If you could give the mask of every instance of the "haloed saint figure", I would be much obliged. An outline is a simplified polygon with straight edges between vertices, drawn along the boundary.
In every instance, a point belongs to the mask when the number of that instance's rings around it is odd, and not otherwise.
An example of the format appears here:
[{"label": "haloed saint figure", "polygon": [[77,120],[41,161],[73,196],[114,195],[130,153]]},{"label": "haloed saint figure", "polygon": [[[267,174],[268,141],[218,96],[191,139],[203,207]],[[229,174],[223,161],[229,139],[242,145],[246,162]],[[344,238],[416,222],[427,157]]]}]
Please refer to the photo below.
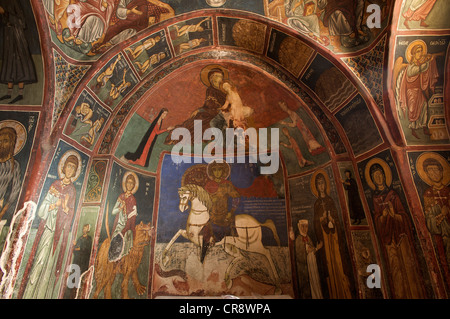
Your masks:
[{"label": "haloed saint figure", "polygon": [[417,267],[417,263],[414,250],[414,242],[410,218],[402,203],[399,194],[391,187],[392,183],[392,172],[388,164],[384,161],[378,158],[374,158],[367,163],[365,171],[365,178],[369,185],[373,190],[372,198],[373,204],[373,216],[375,227],[380,243],[391,285],[391,290],[392,298],[424,298],[424,293],[420,284],[420,280],[421,276]]},{"label": "haloed saint figure", "polygon": [[340,227],[338,212],[334,202],[330,194],[330,182],[327,172],[321,169],[315,172],[311,179],[312,192],[317,198],[314,204],[314,224],[317,240],[323,243],[323,249],[319,250],[320,259],[326,270],[324,274],[328,287],[329,295],[331,299],[352,299],[349,277],[345,274],[345,269],[343,261],[344,252],[343,247],[343,239],[339,237]]},{"label": "haloed saint figure", "polygon": [[47,299],[52,298],[57,289],[57,284],[63,270],[64,257],[73,220],[75,208],[76,196],[76,190],[73,182],[79,177],[81,170],[81,157],[76,151],[70,150],[63,155],[59,163],[58,168],[59,179],[52,183],[37,212],[37,215],[41,220],[35,239],[35,243],[38,242],[36,252],[33,258],[33,262],[23,297],[25,299]]},{"label": "haloed saint figure", "polygon": [[[21,187],[21,170],[19,162],[13,157],[21,147],[17,141],[18,134],[16,129],[11,126],[4,126],[0,128],[0,219],[2,218],[12,204],[18,197]],[[22,133],[25,134],[25,128],[15,125],[21,129]],[[3,123],[11,123],[16,121],[6,121]],[[17,144],[18,148],[15,148]]]},{"label": "haloed saint figure", "polygon": [[133,245],[133,240],[136,236],[135,224],[137,216],[137,203],[134,195],[139,187],[139,180],[137,176],[134,172],[129,171],[124,175],[122,185],[124,193],[120,194],[112,211],[112,215],[116,216],[115,218],[111,243],[108,253],[108,258],[111,262],[119,260],[124,256],[128,254]]},{"label": "haloed saint figure", "polygon": [[[2,64],[0,72],[0,83],[7,84],[7,93],[0,97],[0,101],[9,100],[9,104],[15,103],[23,99],[25,84],[37,83],[35,66],[32,58],[24,31],[27,27],[24,12],[18,0],[0,0],[0,20],[3,31],[3,41]],[[14,85],[18,85],[19,90],[18,95],[11,101]]]}]

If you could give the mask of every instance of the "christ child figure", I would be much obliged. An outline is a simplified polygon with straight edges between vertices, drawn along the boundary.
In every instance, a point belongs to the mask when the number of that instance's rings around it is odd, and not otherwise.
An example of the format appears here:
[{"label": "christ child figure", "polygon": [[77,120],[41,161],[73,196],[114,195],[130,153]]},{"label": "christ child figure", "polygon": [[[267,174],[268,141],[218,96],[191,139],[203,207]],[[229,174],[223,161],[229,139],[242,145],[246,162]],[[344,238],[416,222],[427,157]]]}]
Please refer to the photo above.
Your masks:
[{"label": "christ child figure", "polygon": [[242,99],[237,91],[236,87],[229,81],[224,81],[221,87],[223,91],[227,94],[225,104],[220,108],[219,108],[222,112],[227,123],[228,123],[228,127],[241,128],[245,130],[248,126],[246,119],[253,114],[253,109],[247,106],[243,105]]}]

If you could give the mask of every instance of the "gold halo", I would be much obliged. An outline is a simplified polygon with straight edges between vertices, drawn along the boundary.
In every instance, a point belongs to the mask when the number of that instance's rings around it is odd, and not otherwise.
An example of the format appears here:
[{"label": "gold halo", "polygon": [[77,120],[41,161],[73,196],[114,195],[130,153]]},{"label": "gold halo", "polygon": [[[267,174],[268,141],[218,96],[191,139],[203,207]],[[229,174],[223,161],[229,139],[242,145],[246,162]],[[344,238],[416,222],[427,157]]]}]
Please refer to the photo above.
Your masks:
[{"label": "gold halo", "polygon": [[227,173],[225,177],[222,179],[227,180],[231,173],[231,169],[230,165],[226,161],[220,160],[212,160],[208,165],[206,169],[207,175],[212,181],[214,178],[214,177],[210,175],[209,170],[210,170],[210,166],[216,164],[222,164],[222,165],[227,167]]},{"label": "gold halo", "polygon": [[74,150],[70,150],[63,154],[58,164],[58,175],[61,180],[64,177],[63,168],[66,161],[69,156],[73,155],[77,157],[78,161],[78,165],[77,170],[75,176],[70,179],[72,183],[76,181],[79,177],[81,173],[82,162],[81,157],[78,152]]},{"label": "gold halo", "polygon": [[0,129],[5,127],[9,127],[14,129],[16,132],[17,137],[14,152],[14,156],[20,152],[23,148],[26,142],[27,138],[27,132],[23,124],[17,121],[13,120],[5,120],[0,122]]},{"label": "gold halo", "polygon": [[324,177],[326,181],[326,192],[329,196],[330,192],[330,180],[327,172],[323,169],[318,169],[320,170],[315,171],[311,178],[310,184],[311,190],[315,197],[318,198],[319,198],[319,192],[316,187],[316,179],[318,174],[321,173]]},{"label": "gold halo", "polygon": [[213,69],[219,69],[223,72],[224,76],[224,80],[227,80],[229,75],[229,73],[227,69],[220,65],[214,64],[210,65],[209,65],[203,68],[200,75],[202,83],[206,86],[208,87],[212,85],[211,84],[208,76],[209,72]]},{"label": "gold halo", "polygon": [[131,193],[134,194],[136,193],[139,187],[139,180],[137,174],[131,171],[127,171],[124,175],[122,181],[122,188],[125,193],[126,191],[126,180],[129,175],[133,175],[133,176],[135,180],[135,185]]},{"label": "gold halo", "polygon": [[421,45],[423,50],[423,54],[426,55],[427,53],[427,47],[426,43],[422,40],[418,39],[409,44],[409,46],[407,47],[405,55],[408,62],[409,63],[411,62],[412,54],[411,52],[413,47],[417,45]]},{"label": "gold halo", "polygon": [[435,159],[436,160],[442,165],[443,169],[443,177],[442,182],[445,186],[446,185],[450,182],[450,165],[447,160],[440,155],[440,154],[432,152],[425,152],[418,157],[416,161],[416,170],[423,181],[430,186],[433,185],[432,181],[431,181],[426,173],[423,168],[423,163],[426,159],[431,158]]},{"label": "gold halo", "polygon": [[367,183],[371,189],[375,190],[377,188],[376,187],[372,181],[372,179],[370,175],[370,169],[372,165],[377,164],[381,165],[383,169],[385,177],[385,180],[386,186],[390,187],[392,183],[392,172],[388,164],[383,160],[379,158],[372,158],[367,164],[365,170],[365,178]]}]

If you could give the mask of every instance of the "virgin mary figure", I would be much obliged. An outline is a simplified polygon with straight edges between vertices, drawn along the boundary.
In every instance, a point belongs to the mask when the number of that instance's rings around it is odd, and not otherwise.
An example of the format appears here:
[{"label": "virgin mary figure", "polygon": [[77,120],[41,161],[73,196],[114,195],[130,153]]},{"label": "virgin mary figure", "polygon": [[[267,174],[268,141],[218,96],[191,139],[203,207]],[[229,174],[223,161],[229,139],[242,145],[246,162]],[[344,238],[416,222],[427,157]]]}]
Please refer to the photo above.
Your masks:
[{"label": "virgin mary figure", "polygon": [[[202,137],[204,132],[209,126],[218,128],[222,130],[227,127],[225,119],[220,112],[219,108],[223,106],[226,100],[226,93],[220,89],[223,81],[228,79],[228,70],[219,65],[207,65],[201,72],[201,79],[203,83],[207,88],[204,103],[202,106],[191,113],[190,117],[176,127],[182,127],[188,129],[192,138],[194,135],[194,121],[201,120],[204,125],[202,125]],[[166,144],[176,144],[178,140],[172,140],[170,134],[165,141]]]}]

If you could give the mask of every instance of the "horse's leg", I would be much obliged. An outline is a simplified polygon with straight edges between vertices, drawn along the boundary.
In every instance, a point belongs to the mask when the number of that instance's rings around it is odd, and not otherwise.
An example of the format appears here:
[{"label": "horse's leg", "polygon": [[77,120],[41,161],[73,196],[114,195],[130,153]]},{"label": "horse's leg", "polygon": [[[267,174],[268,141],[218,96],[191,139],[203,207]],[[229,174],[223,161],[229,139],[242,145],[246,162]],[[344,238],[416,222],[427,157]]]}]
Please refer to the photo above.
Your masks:
[{"label": "horse's leg", "polygon": [[173,244],[178,238],[180,235],[188,239],[187,235],[186,230],[184,230],[180,229],[173,237],[167,245],[163,251],[162,256],[162,263],[165,267],[167,265],[169,261],[169,257],[167,256],[168,252]]}]

